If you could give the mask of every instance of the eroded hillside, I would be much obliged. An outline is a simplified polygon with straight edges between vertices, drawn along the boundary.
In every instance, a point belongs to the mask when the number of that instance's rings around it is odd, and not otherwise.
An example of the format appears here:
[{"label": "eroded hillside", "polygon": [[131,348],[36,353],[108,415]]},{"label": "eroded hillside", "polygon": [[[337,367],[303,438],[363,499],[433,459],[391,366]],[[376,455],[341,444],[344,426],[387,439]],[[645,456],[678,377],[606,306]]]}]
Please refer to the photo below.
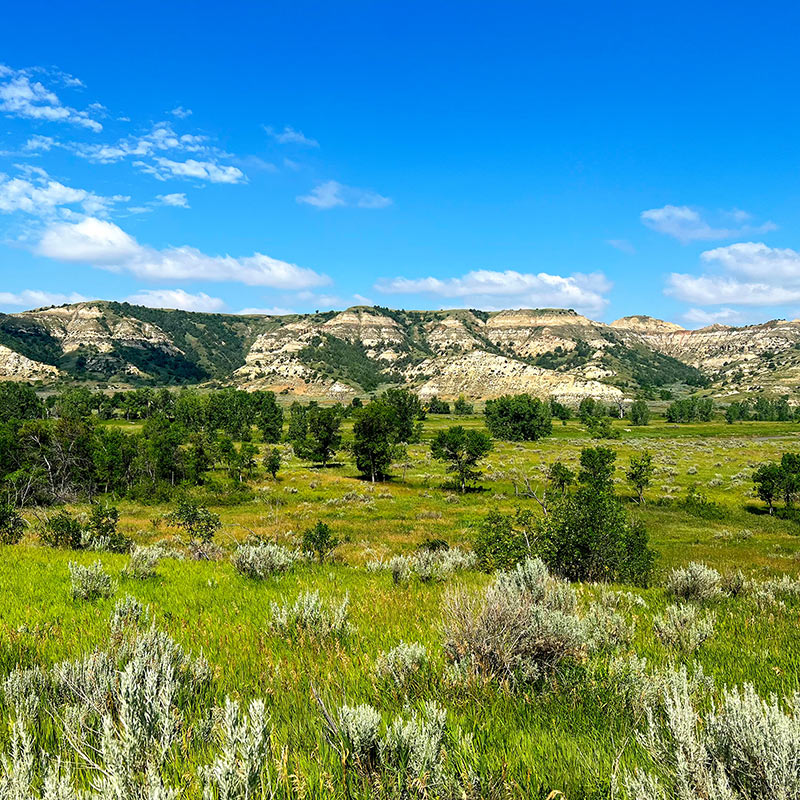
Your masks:
[{"label": "eroded hillside", "polygon": [[767,389],[790,394],[800,383],[800,322],[775,321],[742,328],[715,326],[693,331],[645,316],[626,317],[607,325],[563,309],[406,311],[375,307],[354,307],[341,312],[290,316],[228,315],[154,309],[118,303],[96,301],[0,316],[0,376],[7,379],[49,381],[63,378],[116,385],[142,383],[200,384],[214,381],[313,397],[346,399],[391,385],[408,385],[424,396],[490,398],[504,393],[525,391],[574,403],[587,395],[613,402],[631,394],[643,385],[696,387],[710,385],[721,394]]}]

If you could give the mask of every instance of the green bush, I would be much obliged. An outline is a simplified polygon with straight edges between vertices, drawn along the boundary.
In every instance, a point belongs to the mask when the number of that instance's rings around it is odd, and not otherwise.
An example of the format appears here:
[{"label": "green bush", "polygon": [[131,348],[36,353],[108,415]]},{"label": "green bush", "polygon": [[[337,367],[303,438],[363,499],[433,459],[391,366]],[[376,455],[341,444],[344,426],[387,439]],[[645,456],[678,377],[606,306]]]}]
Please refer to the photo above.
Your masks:
[{"label": "green bush", "polygon": [[486,402],[484,413],[486,424],[493,437],[510,441],[534,441],[552,434],[552,421],[550,404],[528,394],[506,395]]},{"label": "green bush", "polygon": [[0,544],[16,544],[21,540],[24,530],[24,520],[13,505],[5,503],[0,505]]},{"label": "green bush", "polygon": [[304,551],[313,552],[316,556],[318,561],[322,563],[331,555],[333,551],[340,543],[340,539],[335,535],[327,524],[318,520],[314,526],[303,532],[302,542]]},{"label": "green bush", "polygon": [[45,520],[39,531],[39,536],[43,543],[51,547],[71,549],[80,549],[83,544],[83,531],[80,521],[74,517],[67,511],[63,509]]},{"label": "green bush", "polygon": [[699,518],[709,520],[719,520],[725,517],[724,509],[719,504],[711,500],[699,490],[697,486],[694,484],[687,489],[686,497],[681,501],[681,507],[688,513]]},{"label": "green bush", "polygon": [[535,534],[535,524],[533,516],[529,510],[518,509],[514,514],[504,514],[497,510],[490,511],[480,523],[474,542],[474,549],[480,569],[486,572],[510,569],[531,555],[531,544]]}]

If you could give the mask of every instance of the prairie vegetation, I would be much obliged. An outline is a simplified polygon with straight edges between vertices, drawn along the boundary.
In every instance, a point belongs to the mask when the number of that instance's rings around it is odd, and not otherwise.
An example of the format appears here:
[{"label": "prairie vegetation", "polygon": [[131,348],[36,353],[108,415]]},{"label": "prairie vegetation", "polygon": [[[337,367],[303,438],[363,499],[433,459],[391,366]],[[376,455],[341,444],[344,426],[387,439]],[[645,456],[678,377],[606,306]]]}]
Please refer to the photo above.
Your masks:
[{"label": "prairie vegetation", "polygon": [[[411,798],[629,798],[800,798],[800,721],[797,717],[800,595],[800,529],[796,512],[800,428],[793,419],[713,418],[673,424],[638,407],[635,423],[588,404],[582,417],[554,408],[549,432],[545,404],[503,400],[516,415],[532,410],[531,425],[511,427],[464,403],[428,414],[410,398],[395,393],[357,408],[291,411],[265,397],[152,396],[141,398],[56,397],[48,403],[11,391],[0,419],[10,449],[0,457],[4,494],[0,514],[0,798]],[[86,456],[49,476],[35,457],[62,453],[71,436],[87,446]],[[91,470],[121,466],[127,470],[109,492]],[[122,461],[94,460],[109,437],[118,443]],[[599,419],[621,438],[596,438]]]}]

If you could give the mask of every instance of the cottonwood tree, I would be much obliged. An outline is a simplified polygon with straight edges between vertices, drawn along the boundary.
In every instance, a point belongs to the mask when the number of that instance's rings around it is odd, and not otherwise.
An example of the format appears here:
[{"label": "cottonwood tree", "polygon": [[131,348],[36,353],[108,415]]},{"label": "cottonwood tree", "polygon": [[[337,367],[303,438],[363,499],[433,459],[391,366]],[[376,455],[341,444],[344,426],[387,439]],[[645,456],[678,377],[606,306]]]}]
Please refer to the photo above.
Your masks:
[{"label": "cottonwood tree", "polygon": [[397,459],[402,451],[396,440],[397,431],[394,421],[392,408],[382,400],[373,400],[357,412],[353,428],[353,437],[352,451],[357,469],[373,482],[385,478],[393,461]]},{"label": "cottonwood tree", "polygon": [[640,454],[631,456],[629,468],[626,474],[629,483],[636,492],[639,504],[644,504],[644,490],[650,485],[654,472],[651,454],[645,450]]},{"label": "cottonwood tree", "polygon": [[493,445],[489,435],[479,430],[467,429],[461,426],[453,426],[443,431],[439,431],[431,444],[431,453],[434,458],[447,462],[447,471],[457,476],[461,492],[465,492],[468,484],[473,483],[480,477],[481,471],[476,468],[478,461],[485,457],[491,450]]},{"label": "cottonwood tree", "polygon": [[326,466],[341,445],[342,437],[340,432],[341,420],[341,412],[338,408],[332,407],[325,408],[317,406],[313,406],[308,409],[307,415],[307,430],[305,438],[293,443],[296,454],[301,458]]}]

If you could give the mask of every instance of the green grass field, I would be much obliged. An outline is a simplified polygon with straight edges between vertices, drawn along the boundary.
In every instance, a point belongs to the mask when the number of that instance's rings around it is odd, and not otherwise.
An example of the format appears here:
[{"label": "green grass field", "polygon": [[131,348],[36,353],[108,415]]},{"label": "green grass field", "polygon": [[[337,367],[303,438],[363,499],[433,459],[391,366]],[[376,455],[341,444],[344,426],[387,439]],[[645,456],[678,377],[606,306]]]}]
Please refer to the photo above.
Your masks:
[{"label": "green grass field", "polygon": [[[109,617],[116,601],[128,593],[150,606],[157,624],[193,653],[203,653],[215,671],[210,700],[265,698],[272,726],[278,797],[393,797],[391,789],[351,774],[324,738],[322,717],[312,694],[313,685],[330,709],[346,703],[371,703],[388,718],[429,699],[447,710],[449,731],[472,737],[472,765],[491,780],[475,796],[546,798],[556,789],[571,800],[611,797],[612,774],[649,761],[633,735],[637,722],[615,692],[606,657],[572,662],[536,685],[523,688],[487,680],[458,681],[450,678],[442,648],[443,601],[454,589],[477,590],[490,580],[478,572],[458,573],[443,582],[394,584],[390,574],[366,572],[363,564],[376,558],[410,551],[429,536],[469,549],[475,523],[491,508],[537,507],[534,500],[515,497],[509,471],[522,470],[543,480],[546,467],[558,458],[574,467],[582,447],[595,444],[577,423],[554,427],[554,436],[532,444],[494,443],[479,490],[463,495],[446,488],[443,466],[430,458],[427,442],[436,430],[450,424],[482,426],[482,419],[427,418],[422,443],[408,447],[408,466],[396,468],[394,480],[373,485],[360,479],[348,461],[321,470],[290,459],[275,482],[261,476],[255,483],[256,500],[239,505],[215,507],[225,525],[217,541],[227,549],[253,532],[292,546],[304,529],[321,519],[345,540],[333,564],[300,566],[288,574],[258,582],[238,575],[227,559],[211,562],[162,560],[157,577],[142,581],[122,576],[128,556],[52,550],[38,544],[34,535],[0,551],[0,675],[18,666],[50,665],[106,646]],[[643,428],[624,428],[622,440],[601,442],[617,451],[617,487],[646,525],[658,557],[656,587],[637,591],[647,604],[624,612],[636,627],[632,643],[622,649],[646,657],[652,670],[685,662],[713,676],[719,687],[752,682],[759,692],[787,696],[800,688],[800,602],[790,600],[765,609],[739,597],[715,600],[708,607],[716,613],[715,633],[691,656],[662,645],[653,632],[653,620],[669,602],[660,584],[671,567],[701,560],[725,573],[739,569],[756,579],[800,572],[800,525],[768,515],[752,494],[751,470],[756,464],[800,447],[800,429],[784,423],[670,425],[655,423]],[[288,638],[270,630],[270,601],[293,600],[301,591],[317,589],[324,598],[339,600],[349,595],[353,633],[340,643]],[[401,690],[375,675],[375,660],[401,641],[425,644],[431,658],[431,668]],[[115,596],[88,603],[71,599],[68,561],[90,564],[99,557],[116,582]],[[170,505],[144,506],[120,501],[120,527],[141,544],[174,535],[162,520]],[[644,506],[637,506],[623,476],[631,455],[648,448],[658,469]],[[172,755],[166,769],[186,797],[200,797],[193,771],[204,752],[186,744]],[[692,483],[725,509],[722,520],[700,520],[667,501],[681,497]],[[578,587],[585,603],[598,592],[597,586]]]}]

